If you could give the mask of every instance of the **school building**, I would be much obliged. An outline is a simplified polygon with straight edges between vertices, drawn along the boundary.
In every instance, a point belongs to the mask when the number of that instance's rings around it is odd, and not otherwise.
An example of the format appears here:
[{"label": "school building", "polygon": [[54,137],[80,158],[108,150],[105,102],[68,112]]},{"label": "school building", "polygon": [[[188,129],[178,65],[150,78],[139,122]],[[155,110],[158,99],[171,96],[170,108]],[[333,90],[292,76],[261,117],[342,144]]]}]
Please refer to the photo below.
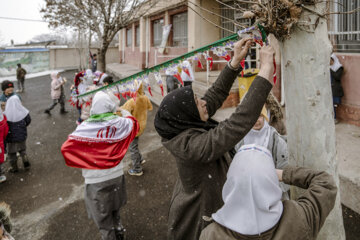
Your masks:
[{"label": "school building", "polygon": [[[135,20],[125,28],[121,29],[119,33],[119,41],[120,63],[130,64],[140,69],[148,68],[228,36],[239,30],[235,23],[251,26],[251,21],[242,18],[242,12],[235,10],[240,5],[234,1],[223,1],[227,7],[215,0],[189,0],[185,1],[177,0],[170,1],[162,0],[148,12]],[[342,80],[345,95],[342,99],[342,103],[338,110],[338,118],[346,122],[360,126],[360,96],[359,92],[360,86],[360,63],[360,12],[354,14],[340,15],[332,15],[329,21],[329,36],[334,46],[335,51],[345,70]],[[330,6],[330,11],[349,11],[360,7],[360,1],[346,0],[335,0]],[[195,71],[200,72],[205,71],[202,76],[207,79],[223,67],[227,63],[214,56],[214,62],[213,73],[200,69],[194,65]],[[278,80],[273,90],[274,95],[281,101],[281,84],[280,59],[279,54],[276,60]],[[164,51],[160,53],[159,49],[162,39],[163,25],[173,24]],[[257,50],[253,49],[251,56],[251,67],[258,67]],[[227,106],[237,105],[239,99],[234,100],[236,93],[236,89],[227,101],[233,102]],[[241,7],[247,8],[249,6],[241,5]]]}]

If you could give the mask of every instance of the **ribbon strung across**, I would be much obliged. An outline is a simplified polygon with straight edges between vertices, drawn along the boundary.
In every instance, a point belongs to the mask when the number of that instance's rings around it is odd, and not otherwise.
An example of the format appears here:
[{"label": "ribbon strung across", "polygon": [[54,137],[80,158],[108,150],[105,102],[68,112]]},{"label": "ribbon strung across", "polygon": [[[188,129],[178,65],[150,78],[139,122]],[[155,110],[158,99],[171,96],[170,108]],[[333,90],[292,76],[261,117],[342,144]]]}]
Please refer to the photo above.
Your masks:
[{"label": "ribbon strung across", "polygon": [[[257,25],[241,30],[237,33],[197,49],[189,52],[180,56],[144,70],[119,80],[109,85],[98,88],[94,90],[88,91],[82,94],[73,94],[70,102],[75,102],[79,100],[83,103],[88,104],[91,102],[91,96],[99,91],[105,90],[109,90],[113,91],[115,95],[119,97],[121,94],[124,98],[129,97],[136,98],[136,92],[142,82],[152,96],[151,88],[149,82],[149,74],[153,74],[155,79],[161,90],[162,95],[164,95],[163,82],[159,72],[165,68],[183,84],[180,74],[181,70],[188,74],[188,70],[182,65],[182,61],[187,60],[192,60],[197,61],[198,67],[203,68],[201,61],[202,56],[208,61],[210,61],[210,71],[213,64],[213,58],[209,56],[206,52],[210,50],[216,55],[230,62],[231,57],[228,53],[227,49],[233,50],[234,46],[234,42],[240,37],[244,37],[244,34],[250,33],[256,43],[262,46],[264,41],[267,46],[268,43],[266,34],[264,29],[261,25]],[[276,75],[274,75],[274,83],[276,80]],[[242,65],[244,65],[244,61],[242,61]]]},{"label": "ribbon strung across", "polygon": [[[100,88],[77,95],[73,95],[73,99],[81,99],[89,95],[89,97],[99,91],[104,90],[111,89],[118,94],[115,95],[129,96],[131,95],[128,89],[132,89],[130,85],[133,85],[135,80],[142,82],[144,82],[148,90],[150,89],[150,85],[148,83],[148,78],[150,73],[153,73],[157,83],[160,87],[163,94],[163,86],[161,78],[159,72],[164,69],[170,68],[177,71],[176,72],[178,75],[178,68],[182,69],[181,64],[182,61],[188,59],[198,61],[198,63],[202,65],[200,60],[203,53],[211,49],[216,50],[219,54],[218,56],[228,60],[230,57],[227,53],[226,48],[231,48],[233,46],[233,42],[237,40],[239,36],[236,34],[231,35],[231,36],[224,38],[200,48],[189,52],[173,59],[169,60],[157,65],[144,70],[119,80],[109,85],[100,87]],[[213,60],[212,59],[204,59],[207,60]],[[148,92],[151,94],[151,90]],[[82,102],[88,102],[87,100]],[[180,83],[182,81],[179,79]]]}]

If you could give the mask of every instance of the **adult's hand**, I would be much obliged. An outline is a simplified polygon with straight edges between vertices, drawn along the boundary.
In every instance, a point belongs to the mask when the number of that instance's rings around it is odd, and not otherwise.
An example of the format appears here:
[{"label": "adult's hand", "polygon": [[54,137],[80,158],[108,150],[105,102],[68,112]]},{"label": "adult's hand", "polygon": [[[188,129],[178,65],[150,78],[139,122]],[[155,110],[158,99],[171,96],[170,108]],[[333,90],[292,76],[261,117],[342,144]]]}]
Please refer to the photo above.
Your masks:
[{"label": "adult's hand", "polygon": [[274,66],[273,61],[274,63],[275,52],[274,48],[272,46],[268,45],[269,46],[264,46],[260,51],[260,70],[258,74],[258,75],[266,79],[272,84],[273,84],[272,80],[273,78]]},{"label": "adult's hand", "polygon": [[234,44],[234,55],[230,64],[234,68],[238,68],[240,63],[246,56],[250,47],[251,47],[251,43],[254,41],[250,38],[244,38]]}]

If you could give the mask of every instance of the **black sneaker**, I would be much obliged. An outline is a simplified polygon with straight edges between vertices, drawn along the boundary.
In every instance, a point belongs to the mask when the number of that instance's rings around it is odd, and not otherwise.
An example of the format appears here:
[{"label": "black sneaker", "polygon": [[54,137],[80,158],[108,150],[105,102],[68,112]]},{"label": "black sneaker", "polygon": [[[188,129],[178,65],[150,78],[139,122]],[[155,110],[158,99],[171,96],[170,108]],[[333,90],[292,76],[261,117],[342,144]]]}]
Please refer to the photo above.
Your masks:
[{"label": "black sneaker", "polygon": [[143,171],[141,170],[129,169],[128,171],[129,175],[136,176],[142,176],[143,175]]},{"label": "black sneaker", "polygon": [[115,232],[116,240],[125,240],[125,232],[126,230],[127,229],[123,228],[120,230],[115,229]]},{"label": "black sneaker", "polygon": [[30,162],[28,161],[24,162],[23,161],[24,168],[25,170],[29,170],[31,166]]},{"label": "black sneaker", "polygon": [[9,170],[10,173],[18,173],[19,172],[18,168],[11,167]]},{"label": "black sneaker", "polygon": [[43,112],[49,115],[51,115],[50,110],[46,110]]},{"label": "black sneaker", "polygon": [[61,114],[65,114],[69,112],[65,110],[61,110],[60,112]]}]

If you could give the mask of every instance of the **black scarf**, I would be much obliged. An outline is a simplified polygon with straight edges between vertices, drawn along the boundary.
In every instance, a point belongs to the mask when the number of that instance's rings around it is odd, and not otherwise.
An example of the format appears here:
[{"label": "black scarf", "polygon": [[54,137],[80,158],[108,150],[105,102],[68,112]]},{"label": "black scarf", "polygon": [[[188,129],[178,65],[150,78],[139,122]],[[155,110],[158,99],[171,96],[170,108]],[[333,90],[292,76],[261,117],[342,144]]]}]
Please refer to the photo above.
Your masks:
[{"label": "black scarf", "polygon": [[156,130],[160,136],[164,138],[169,140],[176,136],[185,130],[192,128],[200,128],[208,130],[214,128],[219,124],[215,121],[210,119],[206,122],[202,121],[201,119],[195,102],[194,93],[191,86],[186,86],[175,90],[166,95],[161,103],[159,108],[155,117],[154,125]]}]

